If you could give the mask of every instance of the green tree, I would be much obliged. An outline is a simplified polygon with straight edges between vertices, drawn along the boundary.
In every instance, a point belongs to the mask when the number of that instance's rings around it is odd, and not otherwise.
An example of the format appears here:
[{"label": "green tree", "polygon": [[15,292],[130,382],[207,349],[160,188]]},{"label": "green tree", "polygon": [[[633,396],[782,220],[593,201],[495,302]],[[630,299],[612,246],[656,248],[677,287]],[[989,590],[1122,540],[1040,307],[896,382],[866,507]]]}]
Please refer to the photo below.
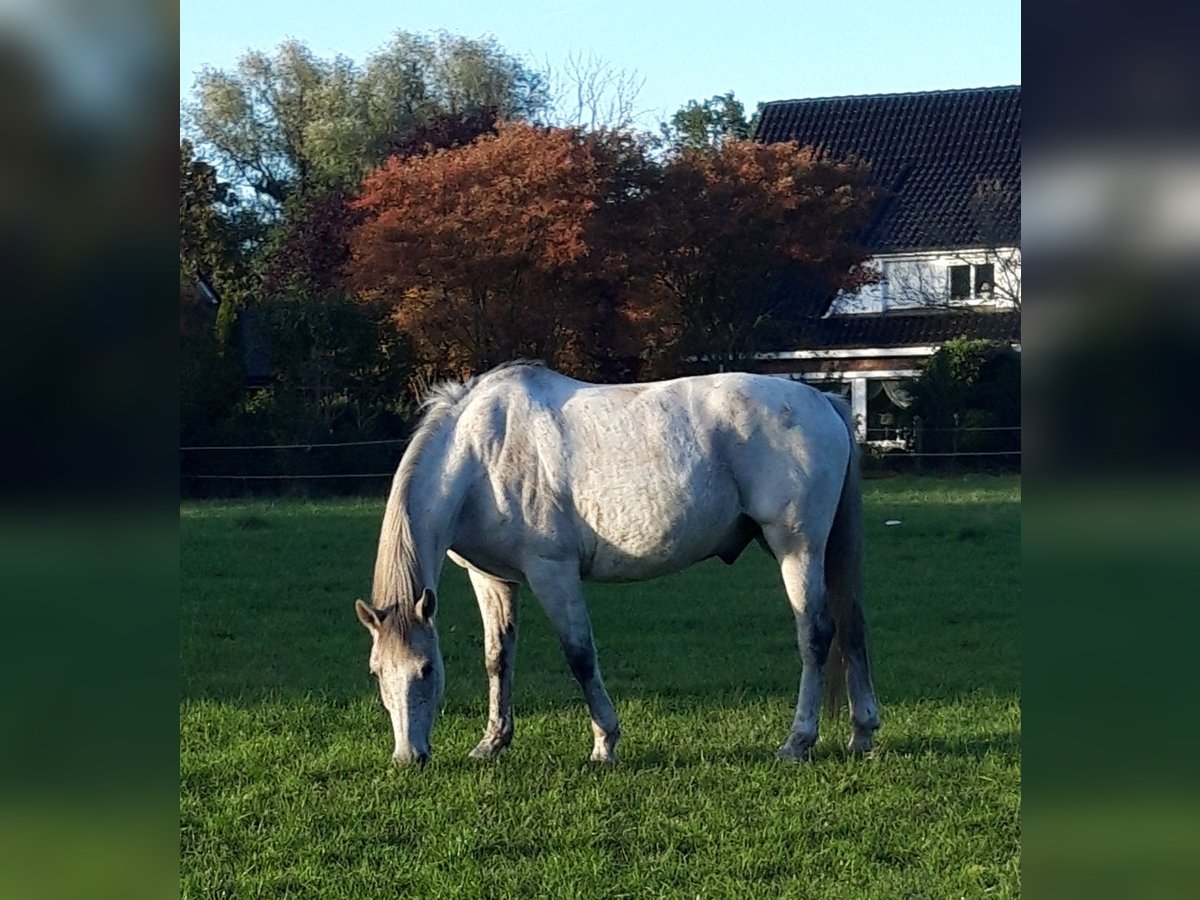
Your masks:
[{"label": "green tree", "polygon": [[385,303],[361,301],[349,294],[333,290],[320,291],[300,287],[266,297],[254,304],[252,320],[269,356],[271,374],[266,389],[247,410],[257,432],[278,440],[389,437],[395,434],[396,417],[411,370],[408,344]]},{"label": "green tree", "polygon": [[431,37],[398,31],[390,43],[360,66],[342,55],[323,60],[298,40],[282,43],[272,55],[257,51],[244,54],[233,71],[206,68],[197,79],[193,99],[183,106],[184,129],[219,163],[227,179],[249,190],[272,211],[294,194],[354,188],[364,175],[390,154],[392,148],[440,115],[465,116],[491,109],[501,119],[532,118],[548,107],[545,78],[502,49],[492,37],[469,39],[441,32]]},{"label": "green tree", "polygon": [[224,285],[236,281],[244,272],[244,260],[241,252],[236,198],[229,185],[220,180],[214,167],[198,158],[191,143],[183,139],[180,143],[179,219],[180,235],[180,281],[203,277],[211,283]]},{"label": "green tree", "polygon": [[757,111],[749,121],[745,115],[744,105],[736,99],[732,91],[703,101],[692,100],[674,113],[669,122],[661,126],[662,138],[668,148],[676,151],[689,150],[716,149],[729,140],[745,140],[752,136],[758,117]]},{"label": "green tree", "polygon": [[[185,141],[180,144],[180,432],[184,444],[204,439],[218,423],[228,418],[241,393],[242,371],[237,357],[225,339],[228,330],[220,327],[228,320],[220,314],[245,285],[248,273],[234,199],[228,185],[220,181],[211,165],[197,159],[191,145]],[[221,300],[221,307],[214,306],[213,300]]]},{"label": "green tree", "polygon": [[279,438],[371,436],[391,419],[410,371],[408,345],[387,305],[355,298],[347,288],[346,277],[350,259],[349,234],[362,217],[350,207],[350,195],[335,190],[326,194],[290,197],[260,261],[259,293],[249,309],[254,329],[270,360],[270,386],[254,408],[257,419]]},{"label": "green tree", "polygon": [[1000,341],[958,339],[948,341],[924,364],[922,374],[913,384],[911,414],[921,417],[924,433],[922,449],[926,452],[993,452],[1020,449],[1020,436],[1015,429],[1021,422],[1020,354],[1007,343]]}]

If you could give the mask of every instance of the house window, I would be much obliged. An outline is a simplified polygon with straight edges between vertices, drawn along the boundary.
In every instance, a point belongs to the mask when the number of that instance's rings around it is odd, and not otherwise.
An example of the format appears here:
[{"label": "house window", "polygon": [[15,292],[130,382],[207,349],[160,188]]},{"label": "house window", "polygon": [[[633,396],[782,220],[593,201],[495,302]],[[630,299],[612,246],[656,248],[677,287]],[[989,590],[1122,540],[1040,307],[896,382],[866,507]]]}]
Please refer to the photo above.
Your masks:
[{"label": "house window", "polygon": [[949,267],[950,287],[950,299],[965,299],[970,296],[971,282],[971,265],[955,265]]},{"label": "house window", "polygon": [[984,299],[991,299],[994,293],[994,265],[989,263],[977,265],[954,265],[949,267],[950,295],[951,300],[963,300],[971,298]]},{"label": "house window", "polygon": [[974,265],[974,297],[984,299],[990,299],[994,292],[994,264]]}]

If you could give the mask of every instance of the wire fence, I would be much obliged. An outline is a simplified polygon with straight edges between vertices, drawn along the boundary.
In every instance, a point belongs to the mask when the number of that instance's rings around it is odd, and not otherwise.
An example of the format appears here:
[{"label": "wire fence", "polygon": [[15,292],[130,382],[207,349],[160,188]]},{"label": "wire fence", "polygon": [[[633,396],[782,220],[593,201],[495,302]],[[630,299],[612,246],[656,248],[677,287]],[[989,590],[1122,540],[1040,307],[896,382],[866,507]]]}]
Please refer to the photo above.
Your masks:
[{"label": "wire fence", "polygon": [[198,443],[179,446],[180,495],[191,498],[222,497],[242,495],[378,495],[386,490],[409,440],[408,434],[392,438],[369,438],[338,440],[300,440],[286,437],[279,442]]},{"label": "wire fence", "polygon": [[955,415],[953,425],[926,425],[919,416],[903,426],[865,429],[864,466],[866,471],[921,473],[976,471],[1019,471],[1021,459],[1021,426],[960,425]]},{"label": "wire fence", "polygon": [[354,441],[328,442],[313,442],[282,444],[230,445],[192,446],[180,446],[180,453],[206,451],[240,451],[263,450],[296,449],[305,449],[378,445],[401,444],[406,444],[409,438],[398,438],[394,439],[385,439]]},{"label": "wire fence", "polygon": [[368,478],[391,478],[395,474],[390,472],[383,473],[335,473],[274,474],[201,474],[186,476],[200,480],[238,480],[247,481],[251,480],[300,479],[345,479]]},{"label": "wire fence", "polygon": [[[379,494],[387,488],[409,438],[342,441],[300,441],[270,444],[189,445],[180,447],[180,489],[183,496],[200,497],[245,493],[290,494]],[[865,471],[931,473],[965,471],[1014,471],[1020,468],[1020,426],[925,427],[918,421],[900,428],[868,428],[863,442]]]}]

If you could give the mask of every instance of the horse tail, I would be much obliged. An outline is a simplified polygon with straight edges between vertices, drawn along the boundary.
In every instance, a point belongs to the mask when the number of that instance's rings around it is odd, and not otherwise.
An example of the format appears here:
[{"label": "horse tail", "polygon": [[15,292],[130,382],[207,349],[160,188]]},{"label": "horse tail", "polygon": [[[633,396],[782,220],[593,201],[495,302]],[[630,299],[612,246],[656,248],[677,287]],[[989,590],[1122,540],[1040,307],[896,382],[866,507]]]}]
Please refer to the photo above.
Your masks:
[{"label": "horse tail", "polygon": [[861,461],[852,415],[848,406],[839,399],[830,398],[832,404],[844,421],[849,438],[850,450],[838,505],[826,545],[824,567],[828,604],[836,629],[824,672],[824,709],[831,715],[839,711],[846,699],[846,655],[859,652],[866,658],[866,633],[863,600],[864,532],[861,485]]}]

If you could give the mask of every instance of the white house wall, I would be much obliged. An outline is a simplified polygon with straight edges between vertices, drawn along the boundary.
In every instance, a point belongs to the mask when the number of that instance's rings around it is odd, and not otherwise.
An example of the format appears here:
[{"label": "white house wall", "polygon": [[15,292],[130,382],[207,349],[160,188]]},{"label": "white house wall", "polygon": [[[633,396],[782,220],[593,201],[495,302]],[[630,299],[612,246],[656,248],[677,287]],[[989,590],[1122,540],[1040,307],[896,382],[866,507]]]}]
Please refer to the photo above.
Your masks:
[{"label": "white house wall", "polygon": [[[883,255],[874,258],[867,264],[881,275],[881,282],[867,286],[852,294],[841,294],[835,299],[830,311],[832,315],[878,313],[931,306],[943,308],[988,306],[1001,308],[1019,305],[1021,278],[1021,252],[1019,248],[994,248],[990,249]],[[949,267],[960,265],[981,265],[992,263],[995,286],[991,300],[971,298],[951,300],[949,294]]]}]

